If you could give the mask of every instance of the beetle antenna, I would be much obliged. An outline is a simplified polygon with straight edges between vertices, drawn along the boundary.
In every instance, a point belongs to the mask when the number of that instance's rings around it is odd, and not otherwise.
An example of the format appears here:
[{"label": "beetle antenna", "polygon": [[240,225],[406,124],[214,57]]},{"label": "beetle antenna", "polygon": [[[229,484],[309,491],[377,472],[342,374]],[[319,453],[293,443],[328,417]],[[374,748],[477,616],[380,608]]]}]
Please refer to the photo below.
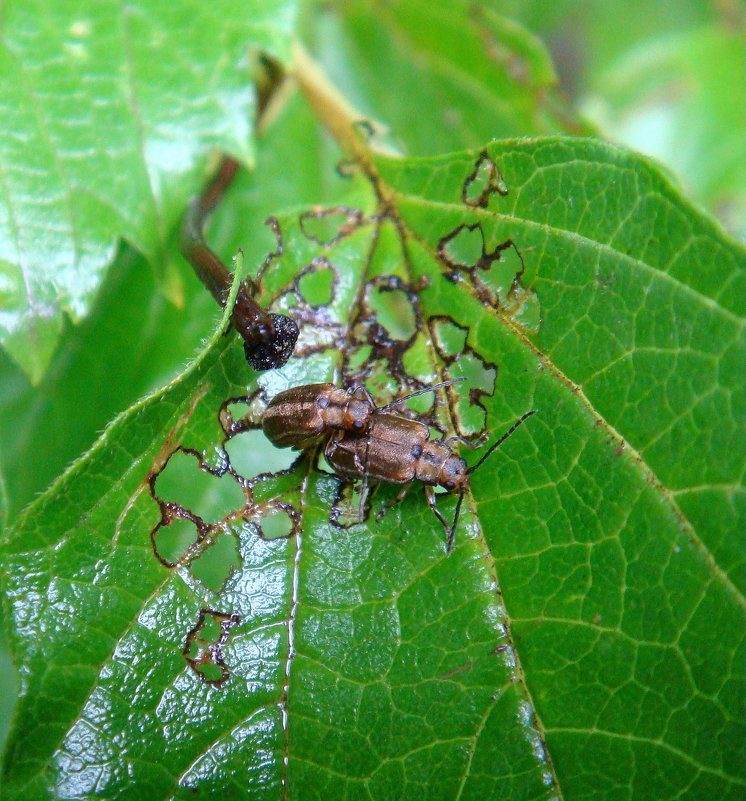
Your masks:
[{"label": "beetle antenna", "polygon": [[477,462],[476,464],[468,468],[466,472],[468,474],[473,473],[506,439],[510,437],[525,420],[537,412],[537,410],[530,410],[522,415],[486,452]]},{"label": "beetle antenna", "polygon": [[449,555],[452,549],[454,541],[456,529],[460,514],[460,511],[464,496],[464,490],[459,495],[454,515],[453,522],[447,533],[446,554]]},{"label": "beetle antenna", "polygon": [[420,395],[466,380],[465,376],[447,380],[419,390],[411,393],[392,402],[384,406],[375,409],[373,413],[378,413],[383,412],[407,400]]}]

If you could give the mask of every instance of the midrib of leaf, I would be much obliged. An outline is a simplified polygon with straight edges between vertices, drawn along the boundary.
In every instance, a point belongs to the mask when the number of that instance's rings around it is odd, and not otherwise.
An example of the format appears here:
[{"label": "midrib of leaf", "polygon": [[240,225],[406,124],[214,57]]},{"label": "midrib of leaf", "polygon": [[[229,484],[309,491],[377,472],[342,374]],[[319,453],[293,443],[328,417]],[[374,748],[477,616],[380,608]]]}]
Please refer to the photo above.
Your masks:
[{"label": "midrib of leaf", "polygon": [[[530,727],[519,724],[525,737],[531,741],[534,758],[545,766],[544,773],[560,801],[563,797],[559,781],[548,746],[545,727],[539,716],[528,686],[518,649],[513,636],[510,617],[503,601],[495,558],[485,536],[478,511],[472,493],[467,492],[467,504],[478,533],[478,538],[495,590],[492,603],[504,629],[504,638],[510,647],[514,662],[512,669],[513,680],[532,712],[532,718]],[[359,282],[360,286],[355,303],[354,312],[359,310],[374,254],[379,242],[379,229],[388,218],[394,223],[400,242],[403,269],[411,286],[417,278],[413,270],[407,245],[407,239],[415,240],[428,251],[437,264],[437,258],[429,247],[409,229],[395,204],[389,201],[396,198],[396,191],[385,183],[372,164],[366,163],[364,169],[375,190],[382,206],[370,249]],[[471,740],[472,745],[458,792],[457,799],[461,797],[467,781],[480,735],[499,697],[497,692],[494,699],[488,704]],[[426,345],[433,368],[437,370],[438,361],[432,341],[428,336]],[[531,726],[539,734],[540,743],[533,742]],[[445,411],[452,430],[456,430],[449,411]],[[442,373],[438,380],[444,380]]]},{"label": "midrib of leaf", "polygon": [[[557,379],[576,395],[596,421],[614,440],[630,454],[648,482],[660,492],[692,543],[705,561],[713,575],[721,581],[737,604],[746,610],[746,598],[733,583],[698,536],[692,525],[680,509],[672,493],[659,479],[640,453],[613,427],[600,415],[579,385],[561,371],[545,354],[540,351],[508,313],[498,307],[494,314],[506,328],[541,360]],[[706,297],[668,273],[658,270],[644,262],[577,233],[528,220],[478,209],[475,214],[491,220],[497,218],[531,229],[549,230],[556,234],[575,240],[585,247],[610,253],[617,257],[658,277],[662,276],[687,295],[716,310],[730,323],[738,323],[742,329],[745,322],[713,300]],[[462,208],[450,203],[442,203],[406,196],[407,201],[430,208],[442,208],[463,213]],[[407,235],[420,244],[437,263],[438,256],[429,243],[407,227]],[[388,186],[392,195],[397,196],[396,190]],[[406,226],[406,222],[400,218],[402,226]]]},{"label": "midrib of leaf", "polygon": [[[295,548],[293,555],[291,582],[291,601],[287,624],[288,637],[287,642],[287,656],[285,661],[280,709],[283,716],[283,749],[281,790],[283,801],[287,798],[289,784],[288,779],[288,771],[290,759],[289,719],[290,715],[289,700],[293,663],[296,652],[296,623],[299,604],[300,570],[300,563],[303,552],[303,524],[295,535]],[[300,493],[300,513],[301,521],[305,521],[307,510],[308,485],[311,466],[310,458],[306,464],[306,469]]]}]

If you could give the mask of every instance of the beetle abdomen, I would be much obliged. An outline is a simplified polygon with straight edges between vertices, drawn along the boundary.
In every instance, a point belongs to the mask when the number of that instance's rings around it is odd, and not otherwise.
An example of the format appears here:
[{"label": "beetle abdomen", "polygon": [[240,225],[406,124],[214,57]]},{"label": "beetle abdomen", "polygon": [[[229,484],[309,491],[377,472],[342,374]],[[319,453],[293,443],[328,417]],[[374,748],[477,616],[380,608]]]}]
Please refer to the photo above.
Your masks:
[{"label": "beetle abdomen", "polygon": [[301,450],[309,447],[325,432],[326,422],[323,413],[324,409],[317,401],[336,389],[333,384],[311,384],[291,388],[277,394],[267,405],[262,418],[262,428],[268,439],[277,447],[288,447]]},{"label": "beetle abdomen", "polygon": [[330,439],[325,452],[326,458],[335,471],[348,478],[366,478],[371,482],[407,484],[416,478],[416,462],[429,436],[428,428],[419,422],[391,415],[382,414],[374,416],[369,434],[360,436],[346,435]]}]

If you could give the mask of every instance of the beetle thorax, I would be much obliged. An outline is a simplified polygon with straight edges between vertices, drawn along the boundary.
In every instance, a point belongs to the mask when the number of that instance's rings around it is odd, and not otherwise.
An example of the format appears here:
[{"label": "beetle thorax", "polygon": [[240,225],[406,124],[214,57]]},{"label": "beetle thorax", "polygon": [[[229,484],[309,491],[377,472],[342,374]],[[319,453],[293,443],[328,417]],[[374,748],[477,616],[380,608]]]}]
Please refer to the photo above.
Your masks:
[{"label": "beetle thorax", "polygon": [[466,490],[468,486],[468,480],[467,465],[464,459],[452,453],[443,461],[438,478],[438,484],[449,492],[462,492]]},{"label": "beetle thorax", "polygon": [[370,427],[370,418],[373,410],[369,402],[352,397],[347,391],[335,388],[319,397],[316,402],[320,412],[324,427],[332,429],[346,430],[352,433],[367,433]]},{"label": "beetle thorax", "polygon": [[443,486],[449,492],[461,491],[468,484],[467,467],[465,461],[460,457],[454,454],[452,450],[445,442],[437,441],[427,441],[421,446],[416,446],[412,455],[417,459],[416,466],[417,478],[426,484]]},{"label": "beetle thorax", "polygon": [[354,433],[364,433],[368,432],[371,426],[371,416],[373,410],[369,402],[354,397],[348,399],[344,411],[343,428]]}]

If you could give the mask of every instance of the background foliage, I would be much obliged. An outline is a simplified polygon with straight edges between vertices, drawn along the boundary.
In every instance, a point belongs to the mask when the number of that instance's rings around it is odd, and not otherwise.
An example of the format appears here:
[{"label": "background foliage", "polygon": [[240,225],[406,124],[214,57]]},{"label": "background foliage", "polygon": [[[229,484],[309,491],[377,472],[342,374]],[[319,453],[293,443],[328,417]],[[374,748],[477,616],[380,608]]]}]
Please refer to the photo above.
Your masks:
[{"label": "background foliage", "polygon": [[[405,782],[424,791],[437,775],[445,797],[502,794],[509,785],[524,796],[655,797],[739,794],[742,686],[738,663],[742,602],[741,388],[743,252],[647,164],[601,145],[554,139],[539,145],[510,143],[489,148],[511,192],[481,209],[463,208],[462,186],[490,138],[600,132],[663,159],[690,193],[740,235],[744,208],[742,65],[738,9],[701,3],[651,4],[632,19],[619,3],[514,3],[408,3],[258,4],[241,18],[219,4],[98,4],[94,13],[71,4],[7,4],[1,58],[18,81],[3,83],[1,290],[5,355],[0,354],[0,429],[6,576],[26,694],[24,719],[44,723],[45,709],[69,702],[75,725],[49,720],[46,747],[28,726],[16,730],[6,769],[19,793],[29,775],[68,798],[92,780],[80,764],[109,764],[84,733],[104,695],[127,695],[123,648],[161,653],[162,673],[130,665],[148,690],[173,683],[171,705],[213,721],[197,738],[202,760],[177,745],[192,729],[170,731],[183,781],[219,785],[255,752],[251,785],[275,792],[283,734],[277,706],[288,643],[279,632],[293,605],[293,575],[301,576],[294,709],[305,733],[293,741],[292,779],[326,795],[386,797]],[[385,225],[372,252],[370,224],[318,251],[296,230],[298,211],[283,214],[286,253],[268,277],[275,296],[297,270],[323,254],[348,278],[329,309],[346,326],[362,272],[431,277],[421,299],[428,317],[451,315],[469,334],[476,361],[458,363],[473,378],[488,379],[477,360],[498,366],[497,393],[484,401],[490,430],[498,430],[533,403],[543,414],[476,483],[474,515],[466,517],[461,548],[447,561],[422,498],[412,492],[403,519],[391,516],[369,530],[341,533],[326,522],[334,482],[311,472],[312,486],[256,489],[303,497],[305,558],[297,566],[293,540],[259,541],[237,525],[219,562],[235,566],[232,606],[245,620],[227,659],[257,672],[218,691],[198,683],[179,652],[200,607],[222,596],[199,571],[169,572],[144,551],[142,537],[157,524],[157,505],[145,496],[126,506],[148,466],[197,394],[202,398],[181,434],[184,444],[215,456],[217,405],[252,388],[231,341],[215,341],[179,383],[132,409],[82,463],[17,522],[19,511],[89,446],[112,416],[174,377],[215,327],[218,311],[173,251],[174,230],[189,195],[202,184],[212,147],[226,148],[252,168],[241,175],[209,233],[225,255],[242,246],[253,267],[276,245],[265,216],[322,202],[375,210],[369,179],[337,174],[343,139],[321,131],[332,101],[308,102],[296,88],[282,93],[254,145],[251,43],[286,64],[294,31],[358,112],[381,122],[371,145],[432,161],[379,159],[375,167],[408,231],[404,247]],[[442,235],[477,221],[488,250],[510,237],[519,242],[526,265],[518,303],[504,305],[506,287],[520,264],[487,272],[484,280],[507,309],[498,320],[484,312],[465,285],[444,284],[435,256]],[[204,496],[203,518],[219,520],[237,503],[228,485],[202,487],[186,465],[190,503]],[[268,394],[288,380],[324,379],[336,365],[327,353],[263,383]],[[112,610],[102,638],[69,626],[68,603],[90,613],[106,600]],[[425,381],[443,360],[418,342],[407,368]],[[154,722],[118,709],[113,716],[135,745]],[[65,740],[53,780],[38,771],[58,725]],[[125,507],[123,542],[112,548],[105,534]],[[234,585],[239,574],[275,584],[244,594]],[[157,793],[172,780],[155,771],[136,774]],[[124,778],[97,773],[95,781],[123,788]],[[396,539],[400,519],[417,534]],[[381,729],[381,742],[364,743],[369,729]],[[223,726],[233,737],[209,745]]]}]

